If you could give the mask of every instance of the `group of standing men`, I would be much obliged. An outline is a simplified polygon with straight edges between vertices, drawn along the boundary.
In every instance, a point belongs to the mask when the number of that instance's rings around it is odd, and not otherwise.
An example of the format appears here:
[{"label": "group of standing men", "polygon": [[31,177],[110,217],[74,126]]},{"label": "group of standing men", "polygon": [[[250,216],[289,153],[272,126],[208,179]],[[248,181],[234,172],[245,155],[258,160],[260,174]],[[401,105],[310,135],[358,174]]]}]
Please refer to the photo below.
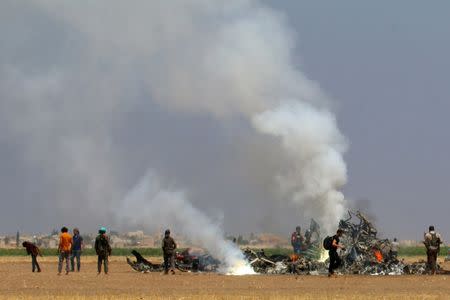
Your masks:
[{"label": "group of standing men", "polygon": [[[77,263],[77,271],[80,272],[81,263],[80,261],[81,253],[84,248],[83,238],[80,235],[80,231],[76,228],[73,229],[73,237],[68,231],[68,227],[62,227],[59,239],[58,252],[59,256],[58,267],[58,275],[61,275],[64,261],[66,261],[66,275],[68,275],[70,270],[73,272],[75,271],[75,258]],[[102,265],[105,274],[108,274],[108,258],[111,254],[112,251],[105,227],[101,227],[98,235],[96,238],[94,247],[98,258],[97,264],[98,274],[101,274]],[[165,232],[162,242],[162,247],[164,259],[164,274],[172,273],[170,274],[175,274],[175,252],[177,245],[174,240],[170,235],[170,231],[168,228]],[[22,245],[26,248],[27,254],[31,255],[32,259],[32,272],[41,272],[41,269],[37,261],[37,256],[42,256],[40,249],[33,243],[26,241]],[[71,263],[71,268],[69,268],[69,258]]]},{"label": "group of standing men", "polygon": [[[66,262],[66,275],[69,275],[69,257],[71,264],[71,271],[75,272],[75,259],[77,262],[77,270],[79,273],[81,264],[80,259],[82,250],[84,246],[83,240],[78,229],[73,228],[73,236],[69,234],[67,227],[62,227],[59,242],[58,250],[59,256],[58,271],[58,275],[61,275],[64,259]],[[427,253],[427,263],[431,274],[436,274],[436,263],[442,242],[440,234],[436,232],[434,226],[429,226],[429,232],[424,235],[424,242]],[[98,257],[98,274],[100,274],[102,265],[104,266],[104,273],[108,275],[108,258],[111,254],[111,248],[105,227],[101,227],[95,241],[94,247]],[[166,229],[162,242],[162,246],[164,261],[164,274],[170,273],[175,274],[175,251],[177,246],[174,240],[170,235],[170,230]],[[340,244],[340,237],[344,234],[343,230],[338,229],[335,235],[331,237],[331,244],[329,250],[329,260],[328,277],[335,276],[335,270],[340,266],[342,262],[337,249],[345,250],[344,246]],[[27,253],[32,256],[32,272],[42,272],[37,260],[37,256],[42,256],[40,249],[33,243],[26,241],[22,244],[26,249]],[[301,233],[300,227],[298,225],[295,232],[291,236],[291,243],[296,254],[300,254],[305,240]],[[394,249],[391,249],[393,257],[397,257],[398,245],[396,238],[393,243]]]},{"label": "group of standing men", "polygon": [[64,260],[66,261],[66,275],[70,274],[69,273],[69,258],[71,262],[71,271],[74,272],[74,268],[75,258],[77,261],[77,271],[80,271],[81,261],[80,263],[81,251],[84,247],[82,238],[79,234],[79,230],[76,228],[73,229],[73,237],[68,231],[68,227],[61,227],[61,233],[59,239],[58,252],[59,256],[58,269],[58,275],[61,275],[62,270],[63,266]]},{"label": "group of standing men", "polygon": [[[73,235],[70,234],[67,227],[62,227],[60,237],[59,235],[58,254],[58,274],[60,276],[63,268],[64,260],[66,263],[66,275],[68,275],[70,271],[75,272],[75,259],[76,261],[76,269],[79,273],[81,265],[81,254],[84,247],[83,239],[77,227],[73,229]],[[94,247],[98,257],[98,274],[101,273],[102,264],[104,267],[104,273],[108,275],[108,258],[111,254],[111,249],[108,236],[107,236],[105,227],[100,227],[99,234],[96,238]],[[26,241],[21,244],[26,248],[27,254],[31,255],[32,259],[32,272],[41,272],[41,269],[37,261],[37,256],[43,256],[38,246],[30,242]],[[70,261],[70,267],[69,264],[69,259]]]}]

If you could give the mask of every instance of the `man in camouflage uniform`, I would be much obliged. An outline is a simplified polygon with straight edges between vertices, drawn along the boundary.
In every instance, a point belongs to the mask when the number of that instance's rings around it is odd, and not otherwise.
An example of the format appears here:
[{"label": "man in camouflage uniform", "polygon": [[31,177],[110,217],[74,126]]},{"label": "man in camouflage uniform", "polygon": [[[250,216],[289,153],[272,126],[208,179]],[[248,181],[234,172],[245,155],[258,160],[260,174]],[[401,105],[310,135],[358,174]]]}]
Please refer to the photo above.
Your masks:
[{"label": "man in camouflage uniform", "polygon": [[102,262],[104,266],[104,272],[106,276],[108,273],[108,258],[111,254],[112,250],[109,242],[109,238],[106,233],[106,231],[107,231],[105,227],[101,227],[99,231],[99,235],[96,237],[95,244],[95,250],[98,256],[98,261],[97,265],[98,269],[98,276],[101,272]]},{"label": "man in camouflage uniform", "polygon": [[429,226],[429,232],[424,235],[424,242],[427,252],[427,256],[428,270],[429,268],[431,274],[436,274],[436,265],[437,257],[439,253],[440,249],[440,244],[442,243],[440,234],[436,232],[434,226]]},{"label": "man in camouflage uniform", "polygon": [[168,274],[169,268],[170,265],[170,270],[172,274],[175,274],[174,267],[174,258],[175,250],[177,246],[174,240],[170,235],[170,231],[168,228],[165,232],[165,235],[162,241],[162,247],[164,259],[164,274]]}]

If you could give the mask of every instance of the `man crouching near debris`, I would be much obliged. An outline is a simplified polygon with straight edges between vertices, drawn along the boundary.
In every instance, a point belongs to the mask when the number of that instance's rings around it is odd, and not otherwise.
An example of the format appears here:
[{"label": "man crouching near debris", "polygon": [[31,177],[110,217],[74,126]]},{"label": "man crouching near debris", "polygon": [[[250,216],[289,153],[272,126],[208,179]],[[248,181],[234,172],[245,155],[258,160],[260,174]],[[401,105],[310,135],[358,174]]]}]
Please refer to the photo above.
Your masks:
[{"label": "man crouching near debris", "polygon": [[168,274],[169,268],[169,264],[170,266],[170,270],[172,274],[175,274],[174,267],[174,258],[175,250],[177,246],[174,240],[170,235],[170,231],[171,230],[167,229],[164,236],[162,243],[162,247],[164,259],[164,274]]},{"label": "man crouching near debris", "polygon": [[26,248],[27,254],[31,255],[32,259],[32,272],[35,272],[35,269],[37,269],[37,272],[41,272],[41,269],[37,261],[37,257],[38,255],[42,257],[42,254],[39,248],[34,244],[30,242],[26,241],[25,240],[22,244],[22,246]]},{"label": "man crouching near debris", "polygon": [[429,232],[424,235],[424,242],[427,252],[427,256],[428,270],[429,268],[431,274],[434,275],[436,274],[436,265],[437,257],[439,253],[440,249],[440,244],[442,243],[440,234],[436,232],[434,226],[432,225],[433,226],[429,226]]},{"label": "man crouching near debris", "polygon": [[337,234],[332,237],[332,242],[331,247],[329,251],[329,267],[328,272],[329,270],[328,277],[336,276],[335,275],[334,270],[338,268],[341,264],[341,260],[337,252],[338,248],[344,249],[344,247],[338,243],[340,242],[340,239],[343,233],[343,230],[339,229],[338,229],[336,233]]}]

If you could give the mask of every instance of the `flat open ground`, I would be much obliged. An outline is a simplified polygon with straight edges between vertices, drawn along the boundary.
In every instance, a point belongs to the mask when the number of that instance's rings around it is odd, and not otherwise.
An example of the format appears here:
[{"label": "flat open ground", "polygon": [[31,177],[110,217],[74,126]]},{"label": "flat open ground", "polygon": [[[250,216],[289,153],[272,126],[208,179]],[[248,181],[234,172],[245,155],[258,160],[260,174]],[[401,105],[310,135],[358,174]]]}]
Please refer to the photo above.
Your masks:
[{"label": "flat open ground", "polygon": [[[185,299],[270,299],[274,298],[289,299],[450,299],[450,275],[424,276],[341,276],[331,279],[324,276],[265,275],[243,276],[230,276],[211,274],[178,273],[177,275],[162,275],[158,273],[141,274],[134,271],[126,264],[124,257],[112,257],[109,276],[96,274],[95,257],[85,257],[81,273],[57,276],[57,263],[54,257],[41,258],[43,273],[31,273],[30,257],[2,257],[0,261],[0,298],[5,299],[150,299],[158,298]],[[450,264],[445,262],[444,269],[449,270]]]}]

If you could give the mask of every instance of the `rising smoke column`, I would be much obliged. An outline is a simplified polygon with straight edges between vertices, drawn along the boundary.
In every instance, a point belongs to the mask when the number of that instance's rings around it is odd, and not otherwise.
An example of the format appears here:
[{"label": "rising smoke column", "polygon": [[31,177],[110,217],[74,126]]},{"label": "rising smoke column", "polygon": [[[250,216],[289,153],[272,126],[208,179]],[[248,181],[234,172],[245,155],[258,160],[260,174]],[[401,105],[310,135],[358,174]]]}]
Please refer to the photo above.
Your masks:
[{"label": "rising smoke column", "polygon": [[316,108],[308,104],[297,101],[287,102],[273,110],[264,112],[253,117],[253,123],[256,129],[263,133],[275,136],[280,140],[285,155],[289,157],[292,163],[291,168],[280,174],[276,177],[283,195],[303,209],[306,216],[316,216],[321,224],[329,231],[333,229],[338,220],[345,212],[346,203],[340,189],[346,183],[346,166],[342,156],[346,148],[345,140],[337,128],[335,117],[329,111]]},{"label": "rising smoke column", "polygon": [[149,170],[136,186],[129,192],[121,203],[121,207],[116,207],[117,218],[128,225],[133,224],[143,226],[149,230],[155,231],[164,225],[171,228],[189,238],[191,242],[206,249],[223,264],[220,271],[224,273],[235,275],[254,274],[253,270],[246,262],[240,249],[233,243],[224,239],[224,234],[220,227],[212,222],[206,215],[194,207],[188,199],[183,191],[163,186],[163,184],[154,171]]},{"label": "rising smoke column", "polygon": [[[232,176],[240,178],[245,185],[254,187],[253,199],[266,192],[268,178],[279,185],[268,196],[274,203],[261,202],[258,208],[272,214],[271,207],[281,206],[290,212],[292,204],[306,217],[319,218],[327,229],[335,225],[345,204],[340,189],[346,180],[345,165],[342,159],[345,143],[338,129],[327,98],[318,85],[306,77],[294,62],[295,37],[283,15],[258,1],[249,0],[211,1],[207,0],[137,1],[101,0],[93,2],[62,0],[36,0],[25,2],[7,0],[0,3],[2,11],[17,10],[19,17],[4,21],[6,47],[1,48],[0,71],[0,120],[3,130],[2,141],[17,147],[27,171],[35,171],[44,187],[31,195],[41,195],[42,205],[52,218],[59,217],[60,222],[78,222],[72,211],[86,206],[88,211],[84,221],[109,220],[109,212],[105,207],[119,207],[126,190],[152,161],[159,161],[161,157],[149,151],[142,154],[136,149],[151,148],[157,139],[154,135],[139,134],[132,146],[125,145],[115,132],[123,130],[125,136],[135,136],[135,127],[130,126],[135,112],[150,111],[159,105],[172,118],[206,116],[223,126],[240,122],[235,128],[250,127],[249,138],[266,137],[261,147],[251,148],[253,160],[233,164],[233,158],[227,157],[222,166],[234,165]],[[191,199],[199,208],[204,203],[218,209],[239,206],[247,198],[223,199],[214,190],[202,199]],[[195,157],[195,169],[190,174],[207,179],[202,157]],[[179,175],[177,164],[158,166],[158,173]],[[212,149],[206,141],[198,146],[204,154]],[[172,151],[187,142],[181,140],[169,145]],[[232,146],[245,152],[248,144],[237,144]],[[17,36],[10,34],[10,27],[19,28]],[[227,214],[228,223],[240,221]],[[181,184],[188,189],[203,189],[201,185],[194,187]],[[164,136],[166,132],[163,126],[156,135]],[[222,180],[217,178],[213,185],[219,186]],[[281,212],[274,219],[283,219]],[[186,182],[181,176],[175,180]],[[224,152],[233,151],[229,146]]]},{"label": "rising smoke column", "polygon": [[[180,111],[194,113],[208,113],[225,122],[234,116],[242,117],[255,128],[255,134],[274,136],[273,143],[279,143],[281,149],[278,154],[279,164],[283,169],[273,174],[273,178],[278,184],[277,196],[282,200],[286,200],[285,205],[293,204],[305,218],[315,217],[327,231],[332,231],[345,212],[346,202],[341,190],[347,179],[343,154],[346,150],[346,141],[338,129],[335,117],[330,108],[330,101],[317,84],[306,77],[293,63],[294,38],[282,15],[263,5],[258,1],[235,1],[233,8],[229,10],[206,6],[197,7],[193,13],[198,18],[187,35],[181,34],[181,41],[201,33],[205,38],[199,45],[187,43],[188,51],[180,56],[161,56],[165,63],[169,66],[161,76],[150,78],[149,87],[155,99],[164,99],[163,104]],[[211,18],[218,21],[212,33],[203,29]],[[192,60],[192,52],[198,52],[197,60]],[[266,173],[274,172],[267,168]]]}]

